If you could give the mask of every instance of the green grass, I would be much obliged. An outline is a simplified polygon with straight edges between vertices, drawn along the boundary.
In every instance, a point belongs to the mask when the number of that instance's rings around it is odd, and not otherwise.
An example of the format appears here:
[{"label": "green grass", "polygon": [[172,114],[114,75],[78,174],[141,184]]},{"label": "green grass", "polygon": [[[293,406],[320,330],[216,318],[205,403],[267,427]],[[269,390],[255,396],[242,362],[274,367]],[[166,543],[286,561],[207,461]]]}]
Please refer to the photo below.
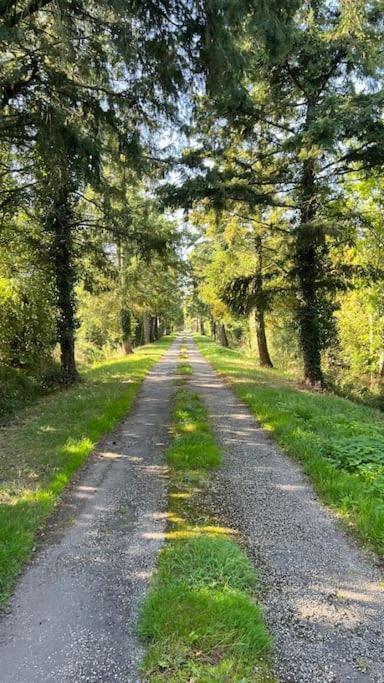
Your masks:
[{"label": "green grass", "polygon": [[[212,437],[210,426],[207,420],[206,413],[197,395],[186,388],[180,388],[176,395],[173,413],[174,423],[174,441],[167,451],[167,459],[170,466],[176,469],[212,469],[220,465],[221,457],[220,452]],[[185,368],[183,363],[180,369]]]},{"label": "green grass", "polygon": [[188,361],[188,353],[186,345],[180,345],[179,356],[179,360],[178,371],[180,375],[184,376],[188,376],[192,375],[192,368]]},{"label": "green grass", "polygon": [[378,410],[358,404],[330,393],[318,393],[309,391],[288,380],[286,376],[278,371],[258,368],[254,360],[240,352],[220,347],[206,338],[197,336],[196,340],[200,349],[216,370],[228,379],[239,397],[284,450],[301,461],[304,471],[313,481],[316,489],[325,503],[335,509],[364,542],[384,557],[384,417]]},{"label": "green grass", "polygon": [[[149,647],[143,666],[145,680],[154,682],[213,681],[223,683],[273,680],[268,676],[268,655],[270,640],[265,628],[261,611],[256,602],[257,578],[253,567],[239,545],[231,538],[236,532],[223,526],[204,508],[204,490],[210,471],[218,467],[221,461],[221,454],[214,441],[207,414],[199,398],[187,385],[184,380],[176,392],[173,414],[173,440],[167,452],[167,458],[170,469],[169,504],[169,521],[166,544],[159,556],[158,569],[141,612],[138,632]],[[186,365],[185,353],[181,365]]]},{"label": "green grass", "polygon": [[75,471],[82,465],[101,437],[113,428],[129,409],[146,374],[170,344],[171,339],[167,338],[155,344],[140,348],[132,355],[101,363],[83,373],[84,381],[69,389],[54,393],[38,401],[33,408],[28,408],[11,424],[1,431],[0,490],[0,604],[6,600],[23,565],[29,557],[39,531],[43,529],[46,520]]}]

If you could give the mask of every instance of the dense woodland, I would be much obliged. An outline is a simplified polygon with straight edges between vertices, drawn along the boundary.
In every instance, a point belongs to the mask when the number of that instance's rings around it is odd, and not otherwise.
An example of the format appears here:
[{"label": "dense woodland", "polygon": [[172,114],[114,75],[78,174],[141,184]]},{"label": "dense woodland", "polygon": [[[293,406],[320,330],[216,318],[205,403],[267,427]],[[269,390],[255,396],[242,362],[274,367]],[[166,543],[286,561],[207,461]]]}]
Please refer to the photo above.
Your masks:
[{"label": "dense woodland", "polygon": [[122,350],[127,353],[184,323],[226,345],[243,345],[257,355],[262,366],[289,368],[312,387],[332,386],[347,394],[380,400],[384,378],[384,232],[382,216],[384,197],[383,49],[384,7],[381,0],[235,0],[100,0],[0,0],[0,315],[1,409],[11,405],[21,387],[24,394],[79,380],[81,367]]}]

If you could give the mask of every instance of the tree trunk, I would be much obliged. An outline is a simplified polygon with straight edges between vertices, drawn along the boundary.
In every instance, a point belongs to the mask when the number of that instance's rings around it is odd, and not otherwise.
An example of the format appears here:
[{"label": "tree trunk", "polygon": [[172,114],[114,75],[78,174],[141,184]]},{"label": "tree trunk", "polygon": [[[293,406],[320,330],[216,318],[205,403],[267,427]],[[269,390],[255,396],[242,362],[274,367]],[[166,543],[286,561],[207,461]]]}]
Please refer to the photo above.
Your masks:
[{"label": "tree trunk", "polygon": [[161,339],[164,335],[164,327],[163,322],[159,316],[157,319],[158,334],[158,338]]},{"label": "tree trunk", "polygon": [[229,345],[228,340],[226,332],[225,325],[221,323],[219,323],[218,328],[218,336],[221,346],[225,347],[226,349]]},{"label": "tree trunk", "polygon": [[264,288],[263,252],[262,238],[258,234],[255,238],[255,247],[257,259],[255,287],[256,292],[255,303],[255,318],[256,338],[259,356],[259,362],[262,367],[273,367],[268,348],[265,327],[265,311],[267,308],[268,302]]},{"label": "tree trunk", "polygon": [[248,318],[249,332],[249,345],[251,352],[255,351],[257,348],[257,343],[256,320],[256,310],[255,308],[250,311]]},{"label": "tree trunk", "polygon": [[159,338],[158,321],[157,316],[153,316],[151,320],[151,341],[157,341]]},{"label": "tree trunk", "polygon": [[214,340],[216,340],[217,334],[217,325],[214,319],[212,319],[211,322],[211,335]]},{"label": "tree trunk", "polygon": [[200,326],[200,334],[204,336],[205,336],[205,329],[204,322],[201,318],[199,322]]},{"label": "tree trunk", "polygon": [[144,344],[148,344],[151,343],[151,321],[150,316],[146,315],[144,315],[143,320],[143,328]]},{"label": "tree trunk", "polygon": [[75,299],[74,288],[76,280],[76,275],[73,260],[73,249],[71,224],[72,220],[69,192],[63,190],[57,197],[49,221],[49,226],[52,233],[52,253],[53,259],[57,309],[57,340],[60,346],[61,356],[61,366],[62,376],[65,383],[72,383],[78,379],[75,356],[75,331],[76,327],[75,310]]},{"label": "tree trunk", "polygon": [[380,380],[383,380],[384,376],[384,351],[382,351],[380,355],[379,362],[379,368],[378,373]]},{"label": "tree trunk", "polygon": [[321,230],[313,226],[317,211],[316,202],[316,191],[314,167],[313,161],[309,159],[304,162],[301,183],[302,206],[299,225],[296,234],[295,256],[298,285],[297,315],[299,326],[299,334],[304,363],[304,381],[311,386],[323,386],[324,381],[321,365],[321,344],[318,290],[319,271],[324,239]]},{"label": "tree trunk", "polygon": [[134,340],[136,346],[141,346],[144,342],[144,337],[143,322],[139,321],[137,324],[135,331]]},{"label": "tree trunk", "polygon": [[132,321],[131,314],[126,304],[127,292],[127,283],[126,270],[127,252],[126,245],[119,241],[117,245],[117,250],[118,270],[120,281],[120,324],[121,330],[122,346],[124,353],[128,355],[133,353],[132,332]]},{"label": "tree trunk", "polygon": [[260,365],[263,367],[268,367],[272,368],[273,366],[269,353],[265,329],[265,324],[264,311],[261,307],[260,309],[256,308],[255,311],[256,335],[259,357]]},{"label": "tree trunk", "polygon": [[129,310],[125,308],[122,308],[121,313],[121,319],[122,341],[123,349],[125,354],[128,355],[133,353],[132,338],[132,332],[131,315]]},{"label": "tree trunk", "polygon": [[368,317],[369,325],[369,352],[370,364],[369,362],[370,368],[370,388],[372,389],[375,383],[374,362],[374,328],[373,317],[370,313]]},{"label": "tree trunk", "polygon": [[[382,381],[384,377],[384,348],[382,348],[382,350],[380,354],[379,362],[378,375],[380,380]],[[384,342],[384,325],[382,321],[382,333],[381,333],[383,344]]]}]

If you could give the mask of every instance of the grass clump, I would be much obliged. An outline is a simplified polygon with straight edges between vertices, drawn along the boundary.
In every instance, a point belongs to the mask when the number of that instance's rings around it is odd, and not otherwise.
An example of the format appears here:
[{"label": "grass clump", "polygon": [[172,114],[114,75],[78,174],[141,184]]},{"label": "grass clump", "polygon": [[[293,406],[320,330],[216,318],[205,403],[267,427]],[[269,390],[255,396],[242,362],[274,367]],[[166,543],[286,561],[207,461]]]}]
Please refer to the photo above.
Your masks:
[{"label": "grass clump", "polygon": [[318,393],[309,391],[289,380],[279,371],[258,368],[253,360],[241,352],[225,349],[202,337],[196,337],[199,348],[216,369],[230,380],[236,393],[284,450],[302,461],[304,472],[310,476],[325,503],[334,508],[368,545],[384,557],[384,418],[381,412],[330,393]]},{"label": "grass clump", "polygon": [[188,361],[188,353],[186,345],[181,345],[179,353],[179,360],[178,371],[181,376],[188,376],[192,375],[192,368]]},{"label": "grass clump", "polygon": [[214,442],[205,409],[201,403],[197,394],[186,388],[180,388],[176,394],[173,412],[174,440],[167,452],[167,460],[170,466],[178,470],[187,469],[198,469],[207,470],[219,467],[221,460],[220,450]]},{"label": "grass clump", "polygon": [[157,577],[160,583],[164,583],[170,576],[176,584],[183,584],[195,589],[210,589],[244,591],[253,591],[256,587],[256,577],[255,572],[248,559],[237,544],[226,538],[202,535],[191,539],[181,544],[168,544],[165,548]]},{"label": "grass clump", "polygon": [[204,490],[210,471],[220,466],[221,454],[215,443],[205,409],[196,393],[190,389],[183,379],[176,393],[173,414],[173,440],[167,452],[167,458],[170,469],[168,542],[159,555],[158,568],[140,615],[139,634],[150,645],[143,666],[144,677],[153,683],[190,681],[249,682],[273,680],[268,676],[268,665],[265,660],[270,644],[270,639],[265,628],[261,611],[256,602],[257,579],[253,566],[238,544],[230,538],[235,532],[222,526],[204,507]]},{"label": "grass clump", "polygon": [[0,605],[8,597],[23,564],[29,557],[38,532],[42,530],[60,495],[74,473],[84,462],[100,438],[114,427],[130,407],[146,374],[161,356],[172,341],[169,337],[157,343],[138,349],[135,354],[100,363],[84,373],[84,381],[65,391],[57,392],[39,400],[34,406],[27,408],[13,424],[9,424],[1,433],[0,490]]}]

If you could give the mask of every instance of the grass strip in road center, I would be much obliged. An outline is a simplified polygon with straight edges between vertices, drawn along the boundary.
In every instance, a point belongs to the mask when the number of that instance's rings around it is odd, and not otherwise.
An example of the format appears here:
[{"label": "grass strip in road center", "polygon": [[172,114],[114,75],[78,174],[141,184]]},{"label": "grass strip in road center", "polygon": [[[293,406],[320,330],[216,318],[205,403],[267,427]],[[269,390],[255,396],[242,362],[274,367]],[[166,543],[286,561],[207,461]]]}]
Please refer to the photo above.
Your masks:
[{"label": "grass strip in road center", "polygon": [[204,506],[204,492],[210,471],[220,466],[221,454],[214,440],[207,414],[198,396],[188,385],[187,378],[191,372],[182,349],[180,367],[182,378],[176,392],[173,413],[173,438],[166,455],[170,470],[169,501],[169,519],[166,544],[159,554],[158,567],[140,615],[139,634],[149,647],[143,665],[144,679],[152,683],[201,681],[227,683],[272,681],[268,673],[268,657],[270,642],[263,620],[262,612],[256,603],[257,577],[248,558],[235,540],[235,531],[220,526],[220,521],[212,516]]},{"label": "grass strip in road center", "polygon": [[253,359],[239,351],[224,348],[202,336],[196,336],[195,340],[200,350],[215,369],[229,381],[237,395],[281,447],[292,456],[300,460],[304,471],[313,481],[316,489],[325,503],[335,509],[349,526],[369,545],[384,557],[384,416],[380,411],[325,392],[312,392],[288,380],[282,371],[258,368]]},{"label": "grass strip in road center", "polygon": [[25,410],[16,420],[1,431],[0,488],[0,605],[6,600],[24,563],[28,558],[36,541],[37,532],[41,532],[61,493],[75,472],[84,462],[102,436],[111,431],[131,406],[145,376],[170,345],[172,338],[168,337],[154,344],[137,349],[133,355],[115,358],[98,364],[84,373],[83,381],[70,388],[41,399],[36,405]]}]

